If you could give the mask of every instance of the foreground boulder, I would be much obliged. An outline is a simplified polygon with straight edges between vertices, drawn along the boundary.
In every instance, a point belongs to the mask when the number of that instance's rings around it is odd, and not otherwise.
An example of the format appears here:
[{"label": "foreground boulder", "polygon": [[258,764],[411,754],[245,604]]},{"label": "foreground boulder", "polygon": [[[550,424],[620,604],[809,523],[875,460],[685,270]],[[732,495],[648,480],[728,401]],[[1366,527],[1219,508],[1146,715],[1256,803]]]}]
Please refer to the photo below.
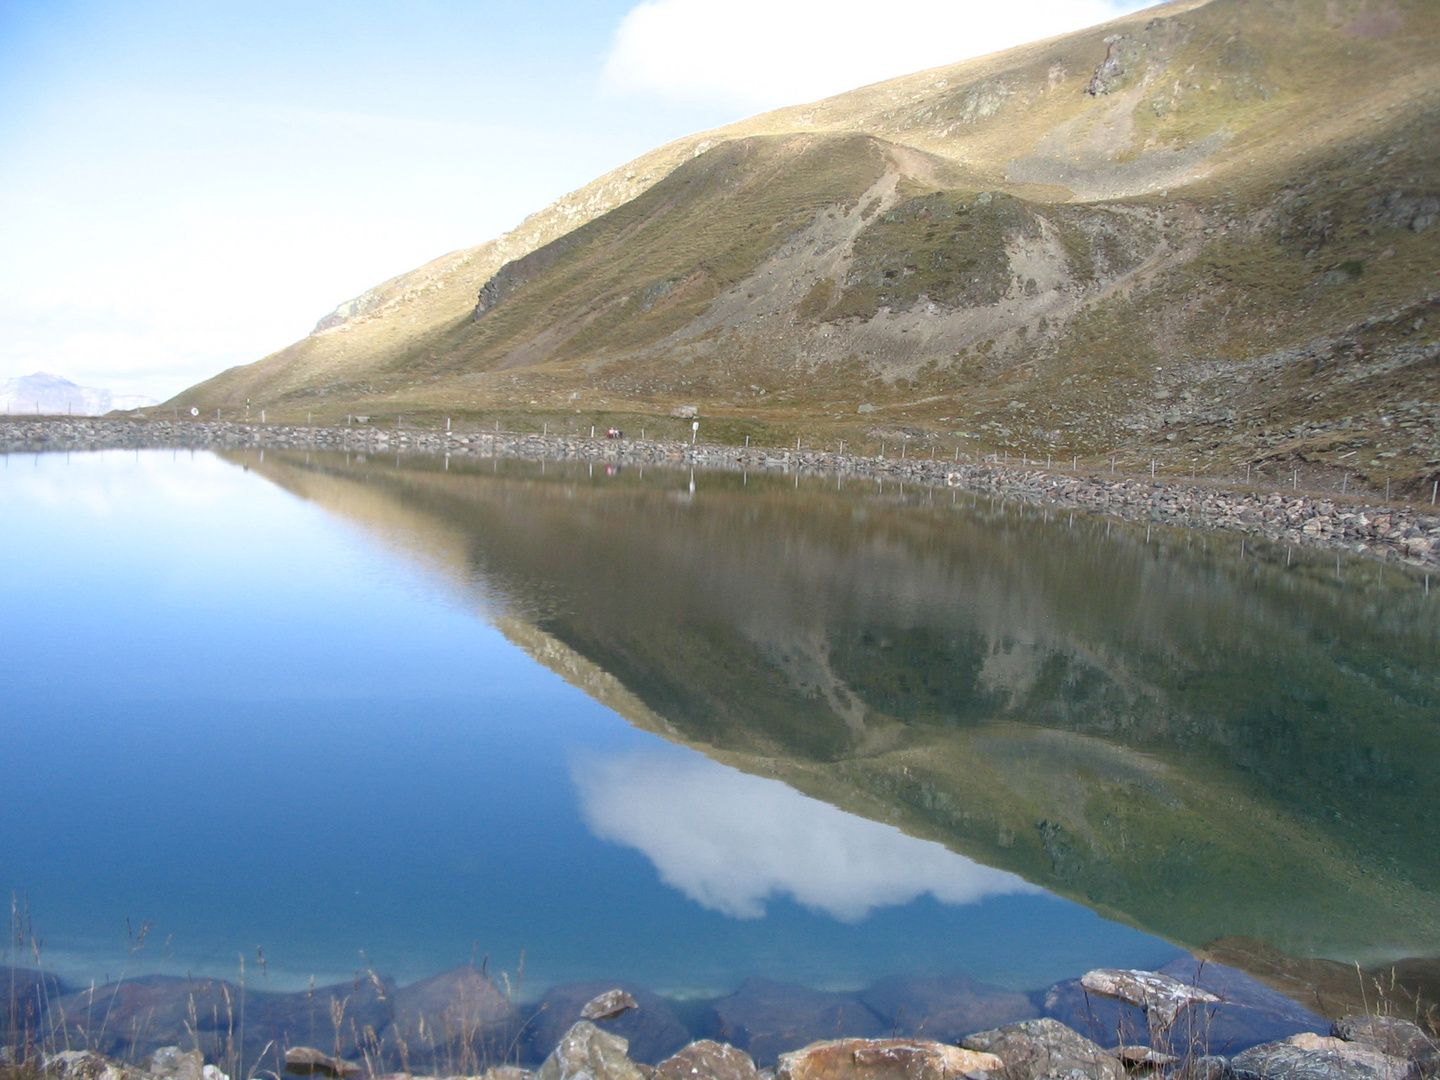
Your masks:
[{"label": "foreground boulder", "polygon": [[138,1080],[145,1075],[138,1070],[124,1065],[94,1051],[67,1050],[45,1056],[42,1062],[42,1071],[54,1080]]},{"label": "foreground boulder", "polygon": [[591,1022],[582,1020],[576,1023],[563,1035],[555,1049],[546,1059],[538,1073],[538,1080],[648,1080],[645,1074],[628,1056],[628,1043],[624,1038],[601,1030]]},{"label": "foreground boulder", "polygon": [[[43,1057],[40,1064],[43,1074],[52,1080],[230,1080],[217,1066],[205,1064],[199,1051],[183,1052],[177,1045],[159,1049],[147,1059],[143,1068],[122,1063],[93,1051],[64,1051]],[[1,1057],[0,1064],[16,1064]]]},{"label": "foreground boulder", "polygon": [[1424,1077],[1440,1076],[1440,1045],[1414,1023],[1397,1017],[1356,1015],[1345,1017],[1335,1022],[1332,1029],[1333,1035],[1346,1041],[1370,1046],[1390,1056],[1409,1060],[1416,1065]]},{"label": "foreground boulder", "polygon": [[146,1070],[159,1080],[205,1080],[204,1072],[205,1068],[204,1057],[199,1050],[182,1051],[179,1046],[167,1046],[155,1050],[146,1061]]},{"label": "foreground boulder", "polygon": [[318,1049],[302,1046],[287,1048],[284,1058],[286,1072],[296,1076],[318,1076],[336,1080],[342,1080],[346,1077],[358,1075],[362,1070],[355,1063],[327,1055]]},{"label": "foreground boulder", "polygon": [[881,979],[858,995],[859,1000],[870,1009],[896,1034],[953,1043],[972,1033],[1036,1017],[1037,1011],[1029,996],[961,976],[927,977],[892,976]]},{"label": "foreground boulder", "polygon": [[889,1030],[875,1014],[856,998],[761,978],[754,978],[747,981],[736,993],[721,999],[713,1005],[719,1037],[747,1050],[761,1066],[774,1064],[781,1053],[835,1037],[871,1038],[885,1034]]},{"label": "foreground boulder", "polygon": [[997,1074],[1004,1080],[1121,1080],[1125,1073],[1116,1057],[1095,1043],[1054,1019],[1040,1017],[969,1036],[962,1041],[963,1048],[995,1054],[1003,1064]]},{"label": "foreground boulder", "polygon": [[776,1074],[777,1080],[957,1080],[967,1074],[1001,1070],[1003,1061],[993,1054],[964,1049],[931,1041],[893,1038],[889,1039],[845,1039],[825,1041],[780,1056]]},{"label": "foreground boulder", "polygon": [[1389,1055],[1371,1046],[1304,1032],[1283,1041],[1252,1047],[1231,1060],[1231,1071],[1236,1080],[1413,1080],[1419,1075],[1416,1066],[1406,1059]]},{"label": "foreground boulder", "polygon": [[751,1057],[743,1051],[729,1045],[711,1040],[699,1040],[688,1045],[655,1067],[654,1080],[758,1080],[758,1073]]},{"label": "foreground boulder", "polygon": [[[555,985],[542,998],[529,1022],[527,1055],[530,1060],[543,1060],[552,1052],[566,1032],[579,1020],[588,1019],[602,1028],[625,1039],[632,1061],[653,1065],[672,1055],[691,1040],[691,1033],[678,1019],[663,998],[637,985],[610,981],[586,981]],[[634,1008],[622,1009],[610,1018],[586,1018],[583,1013],[601,999],[618,991],[636,1003]],[[620,1001],[618,997],[610,1000],[611,1006]]]}]

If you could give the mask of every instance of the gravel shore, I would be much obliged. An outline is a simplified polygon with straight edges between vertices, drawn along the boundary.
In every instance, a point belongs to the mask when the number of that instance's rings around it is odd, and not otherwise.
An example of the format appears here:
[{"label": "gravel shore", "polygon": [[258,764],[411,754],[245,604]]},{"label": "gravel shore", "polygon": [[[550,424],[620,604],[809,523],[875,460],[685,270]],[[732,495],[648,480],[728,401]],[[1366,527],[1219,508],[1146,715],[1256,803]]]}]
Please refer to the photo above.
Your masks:
[{"label": "gravel shore", "polygon": [[1167,479],[922,458],[864,457],[829,452],[600,438],[592,439],[524,434],[341,427],[306,427],[219,422],[80,418],[8,418],[0,421],[0,453],[159,448],[234,449],[255,448],[414,453],[679,465],[708,468],[812,472],[818,474],[864,476],[955,488],[1052,507],[1105,514],[1133,521],[1236,531],[1288,543],[1329,546],[1421,566],[1440,565],[1440,512],[1395,503],[1375,504],[1327,496]]}]

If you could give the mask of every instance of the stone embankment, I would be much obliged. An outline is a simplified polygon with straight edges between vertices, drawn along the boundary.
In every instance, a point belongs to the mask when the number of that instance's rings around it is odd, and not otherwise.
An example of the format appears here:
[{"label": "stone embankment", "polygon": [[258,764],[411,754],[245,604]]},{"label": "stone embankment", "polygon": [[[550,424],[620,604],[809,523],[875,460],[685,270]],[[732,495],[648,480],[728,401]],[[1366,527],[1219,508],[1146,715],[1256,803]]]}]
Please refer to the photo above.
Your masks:
[{"label": "stone embankment", "polygon": [[832,452],[527,434],[343,427],[307,427],[226,422],[107,419],[16,419],[0,422],[0,452],[149,448],[286,449],[491,456],[813,473],[854,476],[949,487],[1056,508],[1105,514],[1142,523],[1232,530],[1286,543],[1327,545],[1418,565],[1440,565],[1440,511],[1396,503],[1374,504],[1295,491],[1267,491],[1217,484],[927,458],[865,457]]},{"label": "stone embankment", "polygon": [[[1101,968],[1073,981],[1087,994],[1084,1023],[1073,1027],[1049,1015],[940,1036],[925,1030],[923,1018],[914,1033],[864,1036],[834,1034],[765,1056],[718,1039],[755,1042],[747,1029],[689,1040],[649,1059],[622,1030],[646,1009],[631,993],[617,987],[590,999],[561,1032],[537,1067],[523,1068],[513,1044],[467,1045],[469,1052],[431,1075],[496,1080],[1127,1080],[1132,1074],[1160,1080],[1434,1080],[1440,1060],[1434,1037],[1414,1023],[1391,1016],[1346,1016],[1331,1025],[1253,980],[1249,986],[1225,975],[1209,988],[1159,972]],[[44,1051],[28,1043],[0,1049],[0,1066],[50,1080],[230,1080],[231,1076],[415,1079],[405,1052],[399,1072],[390,1071],[375,1031],[354,1042],[354,1061],[340,1052],[341,1028],[337,1020],[335,1054],[304,1045],[268,1046],[256,1060],[222,1050],[221,1064],[207,1063],[204,1051],[163,1044],[148,1053],[137,1066],[90,1050]],[[473,1003],[452,1002],[445,1016],[455,1020],[454,1006],[461,1005],[472,1024],[457,1027],[473,1035],[488,1016]],[[784,1028],[797,1017],[780,1015],[770,1027]],[[836,1028],[845,1027],[843,1014],[830,1016]],[[1076,1028],[1089,1026],[1093,1039]]]}]

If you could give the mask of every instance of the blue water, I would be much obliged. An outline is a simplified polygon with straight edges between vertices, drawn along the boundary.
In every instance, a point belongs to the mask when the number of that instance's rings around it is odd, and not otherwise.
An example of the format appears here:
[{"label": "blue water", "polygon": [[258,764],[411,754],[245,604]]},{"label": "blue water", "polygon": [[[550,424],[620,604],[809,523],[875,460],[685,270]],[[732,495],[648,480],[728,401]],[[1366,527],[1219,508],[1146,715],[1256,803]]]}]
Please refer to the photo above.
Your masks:
[{"label": "blue water", "polygon": [[841,989],[890,973],[967,973],[1016,988],[1037,988],[1097,964],[1160,965],[1180,954],[1177,948],[947,850],[732,769],[636,728],[527,656],[487,622],[488,611],[394,532],[386,542],[214,455],[165,452],[8,456],[0,473],[0,626],[5,627],[0,712],[0,887],[26,902],[48,965],[75,981],[143,971],[235,976],[243,957],[254,977],[260,949],[272,989],[340,979],[369,966],[407,981],[488,954],[491,968],[516,972],[523,954],[527,987],[592,977],[626,978],[675,995],[724,993],[752,974]]}]

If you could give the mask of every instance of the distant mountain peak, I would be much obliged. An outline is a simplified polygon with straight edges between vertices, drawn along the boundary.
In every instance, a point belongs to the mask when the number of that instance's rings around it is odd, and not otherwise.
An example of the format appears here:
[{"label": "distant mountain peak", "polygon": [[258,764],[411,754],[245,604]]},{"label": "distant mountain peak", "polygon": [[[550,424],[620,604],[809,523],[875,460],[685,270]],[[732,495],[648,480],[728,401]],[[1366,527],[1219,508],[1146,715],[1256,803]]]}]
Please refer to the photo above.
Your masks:
[{"label": "distant mountain peak", "polygon": [[62,415],[101,415],[113,411],[149,407],[157,404],[156,399],[135,395],[118,395],[109,389],[81,386],[64,377],[42,372],[0,382],[0,401],[7,414]]}]

